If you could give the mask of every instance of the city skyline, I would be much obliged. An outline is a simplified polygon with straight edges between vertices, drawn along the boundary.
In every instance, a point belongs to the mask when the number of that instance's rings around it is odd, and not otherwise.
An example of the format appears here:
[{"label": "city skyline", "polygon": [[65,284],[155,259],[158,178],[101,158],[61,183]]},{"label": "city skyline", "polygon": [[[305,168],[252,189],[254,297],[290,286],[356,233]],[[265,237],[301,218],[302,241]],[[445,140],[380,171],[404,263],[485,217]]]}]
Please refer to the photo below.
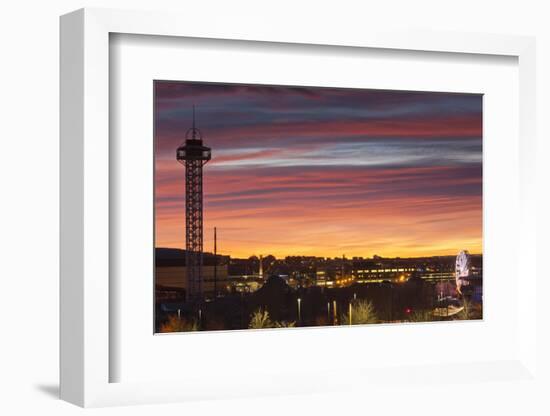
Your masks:
[{"label": "city skyline", "polygon": [[[457,253],[437,255],[413,256],[386,256],[376,253],[372,255],[361,255],[349,256],[344,253],[334,256],[312,255],[305,255],[298,253],[291,254],[282,256],[278,256],[271,253],[252,253],[248,255],[238,257],[229,255],[223,252],[218,251],[216,256],[223,257],[229,257],[233,260],[246,260],[255,257],[259,260],[261,255],[264,262],[268,256],[272,256],[277,260],[283,260],[287,258],[312,258],[330,260],[340,260],[343,258],[348,261],[359,260],[397,260],[430,259],[448,257],[456,257]],[[185,252],[185,248],[175,247],[161,247],[157,246],[156,249],[163,250],[180,250],[181,252]],[[469,252],[470,255],[476,257],[483,256],[483,252]],[[212,255],[214,254],[212,250],[204,250],[204,254]]]},{"label": "city skyline", "polygon": [[197,127],[202,131],[205,144],[212,148],[212,160],[204,169],[204,251],[212,251],[214,225],[218,230],[218,253],[244,258],[253,255],[339,257],[371,257],[376,254],[385,257],[415,257],[456,254],[461,249],[482,254],[482,95],[324,88],[194,83],[156,81],[155,86],[155,166],[156,247],[183,248],[185,243],[184,173],[175,159],[175,149],[183,142],[185,132],[191,125],[193,104],[197,109]]}]

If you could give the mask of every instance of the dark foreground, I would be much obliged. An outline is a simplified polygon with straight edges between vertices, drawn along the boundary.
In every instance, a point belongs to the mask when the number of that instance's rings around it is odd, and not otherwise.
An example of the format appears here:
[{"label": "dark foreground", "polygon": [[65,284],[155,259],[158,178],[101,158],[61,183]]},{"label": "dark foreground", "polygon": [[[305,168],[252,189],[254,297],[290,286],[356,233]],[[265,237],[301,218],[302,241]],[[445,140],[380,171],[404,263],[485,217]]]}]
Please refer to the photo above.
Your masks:
[{"label": "dark foreground", "polygon": [[228,293],[208,299],[190,303],[176,297],[156,303],[155,320],[156,332],[173,332],[300,327],[410,322],[417,322],[482,319],[482,300],[481,281],[475,282],[463,296],[457,295],[452,282],[433,282],[414,277],[403,283],[384,282],[380,283],[354,284],[348,287],[336,288],[311,287],[294,289],[287,285],[284,280],[276,276],[271,276],[261,288],[252,293]]}]

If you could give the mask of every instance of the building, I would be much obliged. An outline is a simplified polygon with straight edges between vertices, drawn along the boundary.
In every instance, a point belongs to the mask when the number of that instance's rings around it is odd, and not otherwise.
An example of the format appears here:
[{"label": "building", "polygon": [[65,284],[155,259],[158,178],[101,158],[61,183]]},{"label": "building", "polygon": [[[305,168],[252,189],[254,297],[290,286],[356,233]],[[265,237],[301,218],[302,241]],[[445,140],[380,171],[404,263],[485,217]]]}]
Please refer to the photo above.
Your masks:
[{"label": "building", "polygon": [[[187,272],[186,268],[183,264],[182,266],[157,266],[155,269],[155,286],[163,288],[174,288],[187,290]],[[214,271],[215,267],[211,265],[206,265],[202,267],[203,289],[204,293],[213,293],[216,285],[216,292],[223,292],[227,290],[228,280],[227,265],[223,265],[217,266],[217,278],[214,280]]]},{"label": "building", "polygon": [[[187,294],[188,284],[186,261],[186,254],[184,250],[163,248],[157,248],[155,259],[155,285],[157,292],[161,291],[166,292],[176,292],[180,293],[184,296]],[[207,295],[213,295],[214,292],[221,293],[226,292],[229,283],[228,278],[228,270],[229,256],[215,256],[210,253],[204,253],[204,264],[202,267],[202,290]]]}]

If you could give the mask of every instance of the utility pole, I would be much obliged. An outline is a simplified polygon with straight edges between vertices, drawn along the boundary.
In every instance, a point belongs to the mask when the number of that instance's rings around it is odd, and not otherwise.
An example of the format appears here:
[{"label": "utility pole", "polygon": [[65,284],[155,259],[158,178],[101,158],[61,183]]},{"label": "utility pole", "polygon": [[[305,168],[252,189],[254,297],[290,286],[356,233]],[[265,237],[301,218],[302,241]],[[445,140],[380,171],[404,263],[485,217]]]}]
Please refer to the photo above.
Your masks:
[{"label": "utility pole", "polygon": [[214,298],[218,297],[217,296],[217,265],[218,261],[217,254],[217,229],[218,228],[214,227]]}]

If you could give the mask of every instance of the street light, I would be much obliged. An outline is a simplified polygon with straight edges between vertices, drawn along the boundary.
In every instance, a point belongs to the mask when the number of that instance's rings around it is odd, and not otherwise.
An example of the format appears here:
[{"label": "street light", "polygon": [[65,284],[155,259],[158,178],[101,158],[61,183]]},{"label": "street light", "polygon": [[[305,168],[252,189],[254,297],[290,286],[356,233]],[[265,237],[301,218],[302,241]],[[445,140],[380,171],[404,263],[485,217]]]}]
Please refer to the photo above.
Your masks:
[{"label": "street light", "polygon": [[301,298],[297,298],[298,315],[298,320],[301,324]]}]

